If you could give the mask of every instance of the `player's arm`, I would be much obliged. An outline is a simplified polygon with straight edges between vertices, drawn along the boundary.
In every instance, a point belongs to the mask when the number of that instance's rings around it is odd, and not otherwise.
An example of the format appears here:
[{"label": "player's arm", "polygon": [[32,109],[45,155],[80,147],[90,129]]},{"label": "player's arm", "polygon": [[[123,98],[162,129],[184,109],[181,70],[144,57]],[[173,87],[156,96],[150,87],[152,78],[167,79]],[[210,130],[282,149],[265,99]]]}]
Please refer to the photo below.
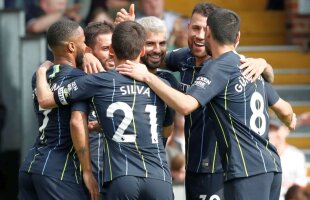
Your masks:
[{"label": "player's arm", "polygon": [[274,80],[274,75],[273,70],[270,64],[267,63],[265,59],[261,58],[253,59],[255,58],[245,58],[240,60],[240,61],[242,64],[240,67],[241,70],[243,70],[242,74],[249,80],[250,80],[254,83],[259,76],[260,75],[262,75],[265,80],[270,83],[272,83]]},{"label": "player's arm", "polygon": [[183,115],[187,115],[196,109],[200,106],[199,102],[193,97],[189,95],[184,94],[172,88],[165,83],[159,78],[153,74],[148,71],[145,65],[141,64],[134,63],[130,61],[126,61],[126,63],[122,65],[117,66],[117,70],[122,74],[127,75],[137,80],[142,81],[148,84],[151,89],[170,107],[176,111],[177,111]]},{"label": "player's arm", "polygon": [[83,173],[83,179],[86,186],[91,196],[91,200],[95,200],[99,199],[99,190],[97,182],[92,172],[90,157],[89,139],[88,136],[87,117],[86,113],[79,111],[73,111],[71,114],[70,126],[71,136],[75,150],[80,161]]},{"label": "player's arm", "polygon": [[57,105],[54,99],[52,90],[51,89],[47,81],[46,74],[48,67],[44,65],[43,67],[42,65],[37,69],[36,74],[36,94],[38,102],[41,107],[45,109],[49,109],[57,107]]},{"label": "player's arm", "polygon": [[291,105],[287,102],[280,98],[279,99],[275,104],[270,107],[275,113],[278,117],[290,130],[294,130],[296,125],[296,121],[297,121],[295,113],[294,113]]},{"label": "player's arm", "polygon": [[268,102],[268,106],[273,110],[278,117],[286,126],[292,130],[293,129],[295,129],[297,118],[296,120],[296,116],[293,112],[292,106],[287,102],[280,98],[278,94],[272,86],[271,84],[267,83],[264,84]]},{"label": "player's arm", "polygon": [[96,92],[96,87],[100,87],[101,80],[100,78],[88,75],[81,76],[84,72],[80,72],[76,74],[77,79],[74,81],[64,86],[59,87],[57,90],[53,91],[50,88],[48,83],[46,79],[46,68],[40,67],[37,71],[36,75],[37,75],[36,79],[37,89],[36,87],[38,101],[41,107],[46,109],[47,108],[52,108],[58,106],[71,104],[73,102],[78,102],[89,98],[93,96]]}]

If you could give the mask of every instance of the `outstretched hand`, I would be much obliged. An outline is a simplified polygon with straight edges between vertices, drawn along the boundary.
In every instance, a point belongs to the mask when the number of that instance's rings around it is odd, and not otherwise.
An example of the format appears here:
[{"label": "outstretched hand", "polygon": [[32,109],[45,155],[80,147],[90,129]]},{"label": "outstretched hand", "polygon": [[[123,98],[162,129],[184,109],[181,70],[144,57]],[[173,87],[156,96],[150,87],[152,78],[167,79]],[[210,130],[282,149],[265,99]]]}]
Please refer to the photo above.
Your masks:
[{"label": "outstretched hand", "polygon": [[137,63],[127,60],[125,63],[120,65],[116,67],[116,69],[119,73],[124,75],[129,76],[134,79],[139,81],[143,81],[144,82],[147,77],[150,73],[145,65],[140,63]]},{"label": "outstretched hand", "polygon": [[134,4],[131,4],[129,8],[128,13],[123,7],[118,13],[117,11],[116,17],[114,23],[115,25],[121,23],[119,22],[128,21],[134,21],[135,19],[135,9]]}]

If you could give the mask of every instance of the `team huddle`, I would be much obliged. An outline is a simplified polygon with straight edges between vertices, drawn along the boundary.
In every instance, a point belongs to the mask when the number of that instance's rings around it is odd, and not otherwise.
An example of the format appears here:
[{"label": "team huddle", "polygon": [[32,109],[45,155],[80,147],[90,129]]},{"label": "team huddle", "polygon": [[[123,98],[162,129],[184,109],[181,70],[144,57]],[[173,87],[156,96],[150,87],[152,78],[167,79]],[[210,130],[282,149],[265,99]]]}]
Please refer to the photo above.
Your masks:
[{"label": "team huddle", "polygon": [[[296,117],[290,104],[281,99],[270,83],[273,79],[272,67],[263,59],[246,59],[235,50],[240,41],[240,18],[235,12],[221,8],[209,3],[198,3],[193,10],[188,28],[188,48],[182,48],[166,53],[166,28],[162,20],[156,17],[144,17],[134,22],[134,11],[132,5],[129,12],[123,9],[116,15],[115,26],[106,22],[90,23],[84,30],[75,22],[68,20],[61,20],[53,24],[47,31],[47,41],[54,57],[53,63],[48,62],[40,66],[34,76],[32,82],[34,109],[38,117],[39,131],[35,144],[29,151],[20,169],[19,180],[19,199],[111,199],[174,200],[171,173],[166,159],[165,144],[172,126],[175,110],[185,116],[186,172],[185,183],[186,199],[225,200],[279,200],[281,185],[281,165],[279,156],[275,147],[268,142],[269,120],[268,108],[272,109],[283,123],[291,129],[295,129]],[[99,60],[104,69],[85,70],[83,56]],[[170,73],[156,70],[162,66],[171,71],[180,72],[180,83]],[[97,162],[92,167],[91,158],[96,151]],[[83,71],[102,71],[97,73],[88,74]]]}]

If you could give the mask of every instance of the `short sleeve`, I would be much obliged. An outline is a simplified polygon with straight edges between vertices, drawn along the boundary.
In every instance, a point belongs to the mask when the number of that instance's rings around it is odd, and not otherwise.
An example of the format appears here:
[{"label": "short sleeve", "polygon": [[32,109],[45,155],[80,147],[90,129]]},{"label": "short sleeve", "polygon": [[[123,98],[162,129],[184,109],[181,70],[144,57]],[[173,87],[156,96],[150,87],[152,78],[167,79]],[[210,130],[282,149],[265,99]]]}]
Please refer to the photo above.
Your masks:
[{"label": "short sleeve", "polygon": [[266,82],[265,83],[265,88],[268,102],[268,106],[271,106],[275,104],[279,99],[280,98],[278,94],[272,86],[272,85]]},{"label": "short sleeve", "polygon": [[183,61],[184,59],[184,57],[186,57],[189,51],[189,49],[187,48],[178,48],[180,49],[176,49],[167,53],[165,59],[166,67],[171,71],[179,71],[180,65],[180,61]]},{"label": "short sleeve", "polygon": [[73,102],[77,102],[80,101],[85,100],[93,96],[97,90],[99,86],[100,81],[96,81],[96,80],[95,76],[91,75],[85,75],[66,85],[62,87],[61,87],[54,92],[54,98],[57,105],[67,105]]},{"label": "short sleeve", "polygon": [[192,96],[203,106],[207,104],[211,99],[224,90],[230,78],[230,74],[232,73],[231,67],[226,67],[225,63],[222,61],[215,62],[211,61],[204,64],[202,69],[201,69],[200,73],[190,88],[188,88],[187,93],[188,94]]},{"label": "short sleeve", "polygon": [[85,113],[86,113],[87,116],[90,111],[90,103],[89,105],[88,101],[80,101],[82,102],[77,102],[72,104],[71,108],[71,112],[75,111],[79,111]]}]

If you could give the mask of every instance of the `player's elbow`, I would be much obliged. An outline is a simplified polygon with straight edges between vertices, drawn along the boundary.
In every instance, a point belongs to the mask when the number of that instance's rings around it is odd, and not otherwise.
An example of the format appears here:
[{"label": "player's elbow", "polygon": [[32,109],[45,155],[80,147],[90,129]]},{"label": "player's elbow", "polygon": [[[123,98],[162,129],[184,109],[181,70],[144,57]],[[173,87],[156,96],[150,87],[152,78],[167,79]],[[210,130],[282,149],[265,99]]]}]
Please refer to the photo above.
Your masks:
[{"label": "player's elbow", "polygon": [[186,115],[188,115],[195,110],[200,106],[199,102],[193,97],[189,95],[185,95],[183,100],[185,101],[180,101],[179,107],[180,108],[176,110],[181,114],[185,116]]},{"label": "player's elbow", "polygon": [[57,107],[52,101],[49,100],[51,99],[43,98],[38,98],[38,102],[41,108],[46,109],[51,109]]},{"label": "player's elbow", "polygon": [[186,106],[183,106],[180,108],[179,113],[185,116],[190,114],[192,111],[192,110],[189,106],[185,105]]},{"label": "player's elbow", "polygon": [[75,130],[79,129],[79,126],[80,128],[82,124],[83,126],[83,119],[79,117],[71,117],[70,122],[70,128],[71,130]]}]

